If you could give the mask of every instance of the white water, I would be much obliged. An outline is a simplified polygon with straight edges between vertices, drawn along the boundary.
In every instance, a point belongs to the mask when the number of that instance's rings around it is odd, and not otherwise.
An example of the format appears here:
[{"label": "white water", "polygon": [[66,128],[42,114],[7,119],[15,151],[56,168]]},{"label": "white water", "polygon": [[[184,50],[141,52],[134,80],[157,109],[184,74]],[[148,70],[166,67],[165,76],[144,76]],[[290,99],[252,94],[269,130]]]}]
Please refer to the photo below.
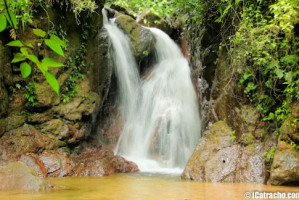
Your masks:
[{"label": "white water", "polygon": [[196,97],[190,77],[190,71],[187,60],[183,56],[177,45],[163,32],[154,28],[150,29],[157,40],[155,49],[157,60],[153,70],[148,78],[144,80],[140,78],[136,62],[131,52],[129,39],[117,26],[113,21],[109,21],[105,18],[104,25],[112,41],[114,52],[115,70],[119,83],[120,93],[119,97],[120,99],[119,108],[124,124],[123,130],[116,147],[115,152],[136,163],[142,172],[170,173],[180,173],[191,155],[200,136],[200,120],[198,110],[196,103]]}]

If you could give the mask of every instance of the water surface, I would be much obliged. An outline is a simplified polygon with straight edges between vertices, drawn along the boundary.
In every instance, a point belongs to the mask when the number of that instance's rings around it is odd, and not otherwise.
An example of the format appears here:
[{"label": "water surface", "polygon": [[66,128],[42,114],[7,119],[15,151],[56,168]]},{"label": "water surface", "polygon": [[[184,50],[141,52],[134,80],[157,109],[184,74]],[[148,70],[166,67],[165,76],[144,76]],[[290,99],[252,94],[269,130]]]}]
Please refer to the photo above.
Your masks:
[{"label": "water surface", "polygon": [[0,191],[0,199],[3,200],[211,200],[217,199],[226,200],[237,200],[244,199],[244,193],[248,191],[272,191],[287,192],[294,191],[299,192],[299,187],[281,187],[253,184],[225,183],[206,183],[183,181],[179,180],[179,178],[165,175],[161,176],[146,174],[119,174],[105,177],[79,177],[51,178],[50,180],[57,185],[66,188],[59,190],[55,190],[43,193],[31,193],[12,191],[6,192]]}]

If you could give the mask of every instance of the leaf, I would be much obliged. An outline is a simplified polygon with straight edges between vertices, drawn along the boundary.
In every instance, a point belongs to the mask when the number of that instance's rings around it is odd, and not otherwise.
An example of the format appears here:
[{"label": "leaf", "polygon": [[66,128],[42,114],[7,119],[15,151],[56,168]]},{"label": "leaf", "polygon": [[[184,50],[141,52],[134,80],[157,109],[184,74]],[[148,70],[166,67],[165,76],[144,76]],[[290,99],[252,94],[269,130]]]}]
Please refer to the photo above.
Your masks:
[{"label": "leaf", "polygon": [[26,56],[20,53],[19,53],[15,54],[15,55],[12,61],[10,62],[12,63],[16,63],[22,61],[24,61],[26,58]]},{"label": "leaf", "polygon": [[5,16],[2,14],[0,16],[0,32],[1,32],[6,29],[7,25],[7,21]]},{"label": "leaf", "polygon": [[33,29],[33,33],[38,36],[44,38],[46,36],[46,32],[40,29]]},{"label": "leaf", "polygon": [[31,43],[27,43],[26,46],[32,48],[33,49],[34,48],[32,44]]},{"label": "leaf", "polygon": [[40,63],[38,59],[35,55],[32,54],[28,56],[28,59],[35,63],[36,64]]},{"label": "leaf", "polygon": [[58,44],[63,47],[67,47],[66,43],[58,37],[55,35],[50,35],[50,40],[54,41]]},{"label": "leaf", "polygon": [[65,66],[65,65],[54,59],[46,57],[46,59],[45,57],[42,61],[42,65],[43,64],[49,67],[60,67]]},{"label": "leaf", "polygon": [[19,47],[23,47],[24,46],[20,40],[14,40],[16,41],[12,41],[5,45],[8,46]]},{"label": "leaf", "polygon": [[55,52],[60,55],[64,57],[64,54],[62,49],[60,45],[54,41],[49,39],[45,39],[45,44]]},{"label": "leaf", "polygon": [[20,50],[23,55],[27,57],[28,57],[27,47],[26,49],[26,47],[22,47]]},{"label": "leaf", "polygon": [[27,78],[31,73],[31,66],[26,62],[22,62],[20,66],[21,73],[23,77],[23,78]]},{"label": "leaf", "polygon": [[49,72],[46,72],[45,75],[47,81],[53,89],[57,94],[58,96],[59,94],[59,85],[57,80],[53,74]]},{"label": "leaf", "polygon": [[6,18],[11,26],[15,29],[17,29],[17,20],[14,14],[11,10],[8,11],[9,15],[8,17],[7,11],[5,15],[6,17]]}]

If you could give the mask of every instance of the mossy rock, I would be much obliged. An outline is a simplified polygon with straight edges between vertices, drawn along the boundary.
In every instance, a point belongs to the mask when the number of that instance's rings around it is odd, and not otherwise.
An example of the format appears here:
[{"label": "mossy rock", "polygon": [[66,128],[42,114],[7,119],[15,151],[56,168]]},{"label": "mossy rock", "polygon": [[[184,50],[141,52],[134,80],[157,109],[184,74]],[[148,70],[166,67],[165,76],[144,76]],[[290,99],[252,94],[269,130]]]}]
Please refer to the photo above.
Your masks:
[{"label": "mossy rock", "polygon": [[153,51],[156,40],[150,30],[144,28],[137,23],[134,19],[129,16],[125,15],[120,15],[115,21],[118,25],[129,37],[131,41],[131,45],[132,51],[133,54],[136,58],[141,60],[147,56],[147,55],[143,53],[146,51],[150,53]]}]

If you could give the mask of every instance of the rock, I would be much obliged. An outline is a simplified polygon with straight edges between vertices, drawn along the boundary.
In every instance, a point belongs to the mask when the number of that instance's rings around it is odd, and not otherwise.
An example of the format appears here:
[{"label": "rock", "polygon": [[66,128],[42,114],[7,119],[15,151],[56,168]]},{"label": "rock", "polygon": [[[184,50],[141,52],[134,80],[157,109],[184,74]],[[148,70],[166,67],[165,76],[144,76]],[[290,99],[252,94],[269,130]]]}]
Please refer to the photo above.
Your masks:
[{"label": "rock", "polygon": [[131,41],[132,52],[134,56],[140,60],[141,60],[147,56],[144,52],[147,51],[147,53],[151,53],[154,48],[154,46],[156,41],[150,30],[148,30],[139,25],[134,19],[126,15],[120,15],[115,21],[118,25],[129,37]]},{"label": "rock", "polygon": [[49,121],[41,125],[40,124],[41,130],[41,132],[49,134],[52,134],[56,136],[60,135],[61,132],[63,128],[67,127],[67,125],[63,123],[60,119],[53,119]]},{"label": "rock", "polygon": [[108,149],[102,149],[100,150],[96,149],[92,149],[87,151],[76,157],[74,157],[73,162],[76,163],[75,166],[72,171],[71,175],[74,176],[104,176],[113,174],[119,172],[123,173],[134,172],[139,171],[139,170],[136,164],[132,162],[130,162],[119,156],[114,156],[112,151]]},{"label": "rock", "polygon": [[297,120],[299,117],[299,103],[296,102],[291,105],[290,108],[291,113],[288,116],[282,125],[280,129],[281,140],[283,140],[289,142],[293,142],[299,145],[299,121]]},{"label": "rock", "polygon": [[21,126],[25,123],[26,119],[26,116],[20,115],[12,115],[8,117],[3,119],[0,119],[0,135],[1,137],[1,131],[3,135],[4,132],[7,132],[17,128]]},{"label": "rock", "polygon": [[38,124],[44,123],[45,122],[51,120],[53,116],[51,115],[54,115],[50,112],[46,111],[47,112],[39,113],[35,113],[31,115],[29,115],[27,121],[31,123]]},{"label": "rock", "polygon": [[299,183],[299,152],[294,149],[291,145],[281,140],[278,144],[277,148],[274,155],[274,159],[271,167],[270,178],[270,183],[273,185],[298,185]]},{"label": "rock", "polygon": [[154,27],[159,29],[163,31],[169,35],[173,35],[172,34],[174,30],[173,30],[168,22],[159,16],[153,13],[149,12],[144,17],[140,18],[138,22],[143,25],[145,26]]},{"label": "rock", "polygon": [[36,99],[36,107],[39,108],[46,107],[50,107],[54,105],[56,105],[60,103],[60,99],[58,95],[56,94],[47,81],[45,81],[42,83],[37,84],[36,89],[35,87]]},{"label": "rock", "polygon": [[60,144],[61,143],[54,138],[51,138],[43,134],[32,126],[27,124],[24,124],[23,126],[5,133],[0,140],[0,161],[3,160],[11,160],[17,158],[17,157],[30,152],[36,153],[55,148],[57,148]]},{"label": "rock", "polygon": [[54,188],[54,185],[49,182],[47,182],[39,177],[38,176],[36,172],[25,164],[21,162],[11,162],[13,163],[9,163],[7,166],[1,167],[0,168],[0,190],[16,190],[37,191],[44,191],[50,188]]},{"label": "rock", "polygon": [[266,183],[266,171],[265,160],[262,155],[261,148],[258,143],[250,148],[245,148],[232,140],[236,139],[233,136],[234,132],[224,121],[219,121],[212,125],[209,131],[205,132],[203,137],[199,141],[193,154],[187,164],[182,175],[182,179],[188,179],[207,182],[234,182],[257,183]]},{"label": "rock", "polygon": [[53,111],[58,114],[62,117],[68,120],[74,121],[81,120],[83,116],[89,116],[94,112],[96,111],[100,104],[100,100],[99,95],[91,91],[86,94],[81,96],[80,94],[81,94],[79,91],[78,95],[74,99],[69,102],[65,104],[60,104],[57,106],[52,108]]},{"label": "rock", "polygon": [[135,163],[128,161],[123,158],[119,156],[114,156],[113,151],[108,149],[104,149],[101,147],[97,148],[87,148],[84,152],[79,155],[74,155],[68,156],[58,151],[44,152],[42,154],[30,153],[25,154],[20,157],[20,160],[35,170],[37,174],[41,177],[53,177],[76,176],[105,176],[110,175],[116,173],[122,173],[135,172],[139,170],[137,165]]}]

